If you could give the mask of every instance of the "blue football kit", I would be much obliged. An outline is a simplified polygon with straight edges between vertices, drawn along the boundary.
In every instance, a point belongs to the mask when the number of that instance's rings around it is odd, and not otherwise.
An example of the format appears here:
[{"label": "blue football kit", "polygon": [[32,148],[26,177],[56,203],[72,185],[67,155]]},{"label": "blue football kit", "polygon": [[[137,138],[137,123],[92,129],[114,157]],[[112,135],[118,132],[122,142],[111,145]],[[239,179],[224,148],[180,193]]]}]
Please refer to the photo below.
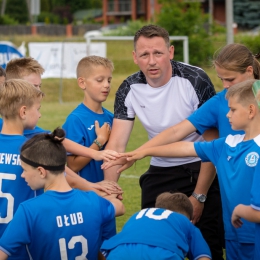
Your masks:
[{"label": "blue football kit", "polygon": [[[0,238],[13,218],[14,214],[17,210],[20,203],[36,196],[36,192],[32,190],[21,176],[23,170],[20,163],[20,149],[23,144],[27,139],[23,136],[19,135],[10,135],[0,134],[0,189],[1,193],[0,198]],[[20,249],[14,257],[8,259],[28,259],[28,255],[24,247]],[[38,193],[42,193],[42,190],[38,192]]]},{"label": "blue football kit", "polygon": [[225,239],[236,241],[240,243],[254,243],[255,239],[255,224],[245,220],[243,220],[243,224],[241,228],[237,229],[232,226],[231,221],[231,216],[234,208],[239,204],[250,205],[250,193],[255,176],[259,167],[260,141],[260,135],[253,139],[247,141],[243,141],[245,135],[236,135],[234,136],[230,135],[226,138],[222,138],[209,142],[194,143],[194,147],[199,157],[204,161],[211,161],[216,167],[220,185],[225,231]]},{"label": "blue football kit", "polygon": [[72,189],[71,191],[65,192],[48,191],[37,197],[22,203],[19,207],[13,219],[0,240],[0,249],[9,255],[13,255],[20,246],[26,245],[29,254],[32,259],[53,259],[57,260],[80,259],[96,260],[101,244],[102,228],[115,217],[115,209],[112,203],[93,192],[88,192]]},{"label": "blue football kit", "polygon": [[225,96],[227,91],[226,89],[216,94],[206,102],[197,110],[191,115],[187,118],[194,126],[197,130],[198,133],[203,134],[207,130],[213,128],[217,128],[219,132],[219,137],[226,137],[230,134],[234,135],[237,134],[243,134],[245,131],[236,131],[232,129],[228,119],[226,115],[229,111],[228,102]]},{"label": "blue football kit", "polygon": [[[149,209],[144,209],[132,216],[126,223],[120,233],[106,241],[102,245],[101,250],[107,258],[109,260],[129,260],[133,259],[137,260],[154,259],[183,259],[188,256],[192,259],[197,259],[202,256],[211,258],[211,254],[208,246],[201,234],[198,228],[193,225],[186,216],[169,210],[157,208],[147,208]],[[131,248],[128,255],[127,247]],[[171,255],[171,258],[167,258],[166,255]],[[122,246],[125,250],[120,250]],[[157,255],[158,251],[162,255]]]},{"label": "blue football kit", "polygon": [[[35,135],[37,134],[44,133],[48,133],[51,131],[45,130],[37,126],[33,129],[25,129],[23,135],[28,139],[29,139]],[[0,120],[0,129],[2,129],[3,121],[1,117]]]},{"label": "blue football kit", "polygon": [[[111,128],[113,119],[113,114],[104,108],[102,108],[104,113],[100,114],[96,113],[91,110],[82,103],[67,117],[66,121],[62,127],[66,133],[66,138],[67,138],[77,143],[86,147],[90,147],[93,143],[93,141],[97,138],[95,130],[95,121],[97,120],[99,122],[100,128],[104,123],[108,123]],[[83,178],[91,182],[95,183],[104,180],[104,176],[103,171],[101,168],[102,161],[91,160],[84,168],[79,171],[79,175]]]}]

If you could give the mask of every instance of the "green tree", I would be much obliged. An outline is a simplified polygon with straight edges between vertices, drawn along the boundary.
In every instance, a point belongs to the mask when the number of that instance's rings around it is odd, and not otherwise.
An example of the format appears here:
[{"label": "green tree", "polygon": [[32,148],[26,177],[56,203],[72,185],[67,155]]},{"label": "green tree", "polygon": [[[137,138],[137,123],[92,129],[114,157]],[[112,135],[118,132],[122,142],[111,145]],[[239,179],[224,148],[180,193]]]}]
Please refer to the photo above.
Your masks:
[{"label": "green tree", "polygon": [[[208,20],[208,15],[203,14],[200,2],[194,2],[179,0],[161,0],[162,7],[159,14],[157,14],[157,23],[168,31],[171,36],[189,36],[189,62],[194,65],[205,65],[209,60],[211,58],[213,49],[210,36],[209,35],[205,28]],[[177,41],[173,43],[175,47],[175,60],[183,61],[183,51],[182,42]]]},{"label": "green tree", "polygon": [[12,18],[12,19],[16,20],[21,24],[26,24],[29,20],[29,14],[27,5],[26,0],[8,0],[6,4],[6,9],[5,14]]}]

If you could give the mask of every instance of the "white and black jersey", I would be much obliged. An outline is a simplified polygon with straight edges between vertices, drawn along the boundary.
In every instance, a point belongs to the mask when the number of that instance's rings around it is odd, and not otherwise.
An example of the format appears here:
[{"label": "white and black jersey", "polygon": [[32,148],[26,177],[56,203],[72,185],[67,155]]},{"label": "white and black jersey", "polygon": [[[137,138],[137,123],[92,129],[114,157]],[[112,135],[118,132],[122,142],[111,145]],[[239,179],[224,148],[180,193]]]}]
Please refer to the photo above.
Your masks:
[{"label": "white and black jersey", "polygon": [[[172,77],[165,85],[155,88],[151,87],[147,82],[144,74],[140,71],[128,77],[121,85],[116,94],[114,109],[114,118],[124,120],[134,120],[137,115],[147,132],[150,139],[166,129],[184,120],[202,105],[206,101],[216,94],[212,82],[204,71],[200,68],[176,61],[171,61],[172,67]],[[151,165],[165,167],[180,165],[189,163],[200,160],[199,158],[190,157],[184,158],[165,158],[153,157],[151,161]],[[204,140],[197,133],[193,133],[183,140],[194,142]]]}]

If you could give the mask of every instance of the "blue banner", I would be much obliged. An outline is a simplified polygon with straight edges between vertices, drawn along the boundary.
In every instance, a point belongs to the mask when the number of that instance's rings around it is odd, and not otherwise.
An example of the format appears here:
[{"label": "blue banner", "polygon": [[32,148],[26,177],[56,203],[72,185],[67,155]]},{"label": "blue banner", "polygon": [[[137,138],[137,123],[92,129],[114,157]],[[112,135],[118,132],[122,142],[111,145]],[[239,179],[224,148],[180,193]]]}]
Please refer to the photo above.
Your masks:
[{"label": "blue banner", "polygon": [[0,66],[4,68],[5,70],[6,66],[6,65],[11,59],[23,57],[23,56],[12,44],[6,43],[1,43],[0,41]]}]

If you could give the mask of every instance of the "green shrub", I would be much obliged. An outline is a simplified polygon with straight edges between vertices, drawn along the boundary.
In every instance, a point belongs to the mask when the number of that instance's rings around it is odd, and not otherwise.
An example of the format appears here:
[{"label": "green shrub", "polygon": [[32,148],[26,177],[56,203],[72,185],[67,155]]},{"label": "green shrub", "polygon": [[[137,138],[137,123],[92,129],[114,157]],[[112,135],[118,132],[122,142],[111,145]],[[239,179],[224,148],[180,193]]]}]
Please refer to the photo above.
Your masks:
[{"label": "green shrub", "polygon": [[8,15],[2,15],[4,16],[0,16],[0,24],[3,25],[15,25],[19,24],[19,22],[13,18],[12,18]]},{"label": "green shrub", "polygon": [[[162,7],[160,11],[157,15],[157,23],[168,31],[171,36],[189,36],[189,63],[193,65],[205,65],[212,54],[213,48],[211,39],[205,27],[208,22],[208,15],[204,14],[201,9],[201,4],[198,2],[191,2],[176,0],[161,0]],[[175,47],[175,60],[183,61],[183,51],[182,42],[176,42],[174,43]]]},{"label": "green shrub", "polygon": [[46,12],[41,12],[38,17],[38,22],[42,22],[48,24],[58,24],[59,22],[59,16],[56,15],[52,13]]}]

